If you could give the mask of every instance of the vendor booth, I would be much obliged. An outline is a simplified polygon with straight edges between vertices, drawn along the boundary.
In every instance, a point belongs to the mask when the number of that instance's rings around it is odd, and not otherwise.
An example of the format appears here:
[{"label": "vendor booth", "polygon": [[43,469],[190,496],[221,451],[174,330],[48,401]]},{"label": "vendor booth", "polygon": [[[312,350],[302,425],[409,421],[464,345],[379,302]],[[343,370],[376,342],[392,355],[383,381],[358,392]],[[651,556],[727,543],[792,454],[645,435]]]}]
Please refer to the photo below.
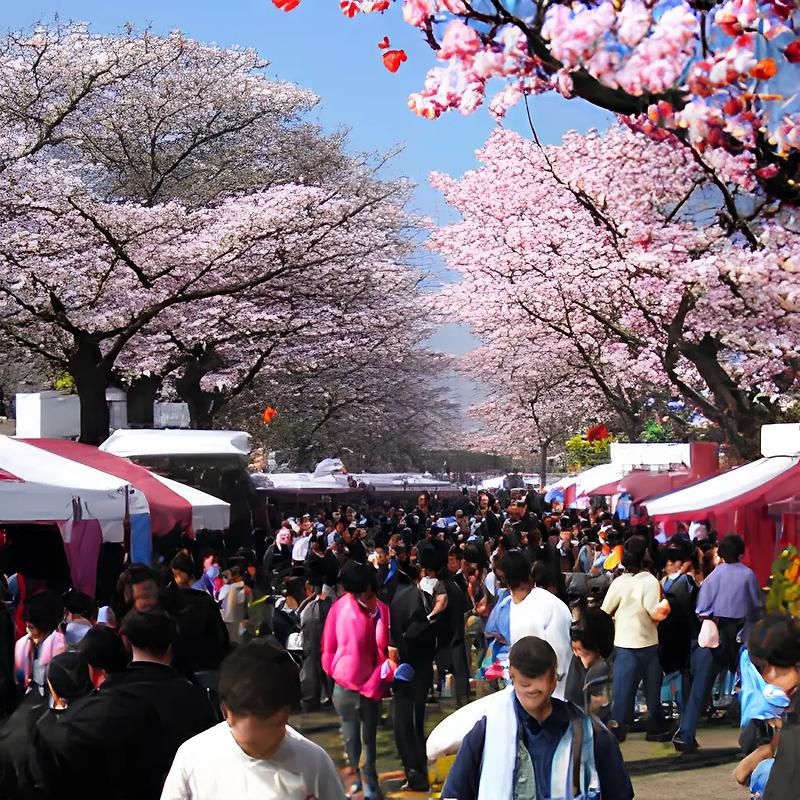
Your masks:
[{"label": "vendor booth", "polygon": [[225,529],[229,511],[227,504],[212,497],[159,477],[123,459],[71,441],[43,439],[23,440],[0,436],[0,524],[10,525],[28,523],[58,525],[75,587],[90,594],[94,594],[98,554],[103,543],[125,544],[132,560],[149,563],[152,552],[152,538],[178,530],[191,534],[200,529]]},{"label": "vendor booth", "polygon": [[710,442],[649,444],[645,443],[614,443],[610,447],[611,462],[593,467],[572,476],[564,478],[550,487],[545,499],[549,501],[557,500],[567,507],[585,507],[592,497],[612,497],[626,493],[637,505],[646,500],[697,482],[717,474],[719,469],[718,445]]},{"label": "vendor booth", "polygon": [[775,516],[770,514],[770,506],[781,508],[780,504],[800,492],[800,424],[763,426],[762,431],[762,458],[681,490],[650,501],[645,505],[652,520],[670,525],[681,522],[708,520],[720,537],[732,532],[743,536],[747,547],[745,560],[755,571],[760,581],[766,581],[777,549],[781,547],[783,537]]}]

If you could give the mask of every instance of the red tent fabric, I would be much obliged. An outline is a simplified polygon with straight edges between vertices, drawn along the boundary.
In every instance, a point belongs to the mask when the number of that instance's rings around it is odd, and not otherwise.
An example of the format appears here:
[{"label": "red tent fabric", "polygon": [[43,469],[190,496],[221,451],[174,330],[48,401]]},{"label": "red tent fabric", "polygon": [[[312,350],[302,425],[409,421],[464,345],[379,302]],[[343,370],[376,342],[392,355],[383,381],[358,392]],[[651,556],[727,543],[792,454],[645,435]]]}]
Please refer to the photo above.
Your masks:
[{"label": "red tent fabric", "polygon": [[636,503],[640,503],[650,498],[670,493],[702,479],[687,471],[652,472],[648,470],[635,470],[619,481],[607,484],[597,488],[589,494],[593,496],[608,496],[624,492],[629,493]]},{"label": "red tent fabric", "polygon": [[[784,545],[778,541],[775,520],[769,513],[769,506],[782,500],[800,488],[800,464],[794,464],[769,480],[723,502],[713,502],[714,493],[710,488],[708,494],[709,502],[707,506],[661,514],[656,511],[654,505],[649,508],[655,520],[667,523],[666,528],[668,533],[676,522],[707,519],[720,537],[730,533],[737,533],[744,538],[747,549],[743,561],[752,568],[761,582],[765,583],[769,577],[771,566],[777,551]],[[788,534],[795,535],[796,528],[790,527]],[[719,477],[708,482],[713,483],[723,479]],[[706,484],[698,484],[701,489]],[[783,540],[788,535],[785,530]],[[733,471],[724,475],[732,475]]]},{"label": "red tent fabric", "polygon": [[192,531],[192,505],[154,477],[148,470],[120,457],[101,451],[94,447],[70,441],[54,439],[22,439],[25,443],[68,459],[82,463],[126,481],[145,495],[150,509],[150,523],[152,534],[156,536],[166,535],[178,525],[187,531]]},{"label": "red tent fabric", "polygon": [[631,495],[637,504],[649,499],[665,495],[716,475],[719,471],[719,455],[718,444],[711,442],[691,442],[690,447],[690,456],[691,466],[665,471],[654,472],[648,469],[636,468],[619,481],[606,484],[594,490],[589,494],[596,496],[610,496],[624,491]]}]

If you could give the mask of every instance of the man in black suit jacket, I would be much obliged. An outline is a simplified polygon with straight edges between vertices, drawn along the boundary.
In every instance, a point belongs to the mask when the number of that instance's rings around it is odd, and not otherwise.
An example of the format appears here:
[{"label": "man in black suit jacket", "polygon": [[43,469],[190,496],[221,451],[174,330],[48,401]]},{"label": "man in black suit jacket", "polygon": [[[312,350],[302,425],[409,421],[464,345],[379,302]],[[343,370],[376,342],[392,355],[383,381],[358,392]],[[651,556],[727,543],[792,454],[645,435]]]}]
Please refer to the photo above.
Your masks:
[{"label": "man in black suit jacket", "polygon": [[409,665],[413,670],[413,678],[409,680],[395,679],[393,686],[395,739],[407,777],[406,790],[428,791],[426,743],[424,725],[426,699],[432,683],[434,658],[437,647],[438,620],[430,617],[433,606],[433,597],[419,589],[418,578],[415,568],[411,567],[410,581],[398,584],[390,605],[390,631],[391,647],[396,649],[398,663]]}]

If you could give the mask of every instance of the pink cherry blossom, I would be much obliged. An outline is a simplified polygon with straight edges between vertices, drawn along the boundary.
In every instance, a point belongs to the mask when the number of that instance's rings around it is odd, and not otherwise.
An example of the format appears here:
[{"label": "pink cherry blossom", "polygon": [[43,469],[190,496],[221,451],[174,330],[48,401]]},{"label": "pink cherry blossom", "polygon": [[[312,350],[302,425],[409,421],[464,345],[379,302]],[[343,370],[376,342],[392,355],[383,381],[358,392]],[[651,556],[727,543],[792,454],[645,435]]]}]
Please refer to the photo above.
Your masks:
[{"label": "pink cherry blossom", "polygon": [[[800,183],[795,159],[787,158],[798,152],[794,131],[800,100],[794,88],[800,81],[800,65],[783,54],[800,27],[800,6],[780,0],[727,0],[708,11],[704,4],[686,0],[589,0],[585,2],[536,4],[531,0],[495,0],[491,3],[468,4],[460,0],[402,0],[402,13],[407,23],[423,29],[436,57],[450,66],[408,99],[411,110],[432,120],[451,109],[470,114],[490,97],[490,113],[500,117],[521,95],[555,90],[566,97],[581,97],[633,120],[642,113],[641,97],[654,106],[662,100],[671,104],[676,113],[645,124],[631,122],[659,142],[666,139],[665,131],[702,153],[717,149],[737,160],[744,149],[752,154],[750,176],[728,168],[726,175],[738,175],[738,186],[749,191],[754,185],[784,201],[800,202]],[[778,72],[767,81],[759,81],[752,71],[757,61],[771,58]],[[353,0],[363,12],[387,9],[371,0]],[[766,181],[760,170],[770,164],[777,163],[779,172]],[[733,115],[725,109],[732,96],[741,101],[742,108]],[[713,157],[713,163],[732,163],[722,154]],[[729,116],[737,116],[735,123],[726,123]]]},{"label": "pink cherry blossom", "polygon": [[[429,244],[462,279],[443,288],[438,301],[471,328],[482,342],[480,349],[459,362],[461,369],[487,386],[492,396],[472,411],[487,427],[486,437],[510,451],[520,447],[519,431],[529,431],[528,448],[547,428],[567,432],[591,421],[602,421],[635,438],[655,404],[678,394],[745,455],[757,451],[757,427],[752,414],[775,414],[800,399],[796,373],[796,343],[800,330],[800,237],[786,219],[766,214],[750,221],[749,237],[728,235],[716,225],[715,208],[703,209],[713,192],[706,173],[675,137],[658,143],[619,127],[606,134],[567,134],[562,144],[542,149],[518,134],[498,129],[479,153],[482,165],[459,180],[436,174],[431,180],[458,213],[460,220],[435,230]],[[720,174],[752,174],[753,163],[713,163]],[[729,406],[730,391],[735,391],[738,411]],[[680,203],[682,212],[670,213]]]}]

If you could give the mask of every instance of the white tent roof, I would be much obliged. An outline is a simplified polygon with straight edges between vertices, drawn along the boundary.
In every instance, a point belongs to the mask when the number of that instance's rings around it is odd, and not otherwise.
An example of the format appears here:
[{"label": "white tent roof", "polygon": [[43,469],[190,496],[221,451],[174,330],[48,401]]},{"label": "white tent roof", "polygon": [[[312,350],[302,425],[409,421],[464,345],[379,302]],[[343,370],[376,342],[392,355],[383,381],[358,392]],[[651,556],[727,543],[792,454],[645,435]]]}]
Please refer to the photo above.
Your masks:
[{"label": "white tent roof", "polygon": [[192,529],[196,532],[200,530],[212,530],[217,531],[226,530],[230,523],[230,505],[226,502],[206,493],[155,473],[151,473],[156,479],[176,494],[180,496],[192,506]]},{"label": "white tent roof", "polygon": [[127,493],[129,514],[148,513],[149,507],[144,494],[133,488],[124,480],[80,463],[5,436],[0,436],[0,469],[3,473],[0,483],[0,522],[10,523],[37,522],[65,522],[75,518],[100,520],[105,541],[123,541],[123,523]]},{"label": "white tent roof", "polygon": [[630,470],[620,464],[609,463],[599,465],[588,469],[573,476],[565,478],[554,484],[552,488],[559,487],[565,490],[574,485],[576,498],[585,495],[606,484],[621,480]]},{"label": "white tent roof", "polygon": [[252,476],[255,485],[258,489],[311,494],[341,494],[354,491],[361,484],[369,486],[376,490],[390,491],[459,490],[454,484],[436,479],[426,474],[404,473],[380,473],[332,474],[317,476],[310,473],[257,473]]},{"label": "white tent roof", "polygon": [[134,430],[122,429],[116,431],[100,446],[101,450],[123,457],[185,455],[216,455],[235,454],[247,456],[250,452],[249,433],[238,431],[156,430]]},{"label": "white tent roof", "polygon": [[800,457],[784,456],[777,456],[769,458],[763,458],[696,484],[651,501],[646,504],[647,510],[651,517],[668,516],[703,511],[722,505],[763,486],[772,480],[779,477],[800,463]]},{"label": "white tent roof", "polygon": [[252,476],[255,485],[258,489],[311,494],[340,494],[352,491],[346,475],[338,474],[316,477],[310,473],[257,473]]},{"label": "white tent roof", "polygon": [[630,468],[641,467],[669,466],[675,464],[683,464],[691,467],[691,445],[687,443],[628,443],[612,442],[610,446],[610,454],[612,463],[626,466]]}]

